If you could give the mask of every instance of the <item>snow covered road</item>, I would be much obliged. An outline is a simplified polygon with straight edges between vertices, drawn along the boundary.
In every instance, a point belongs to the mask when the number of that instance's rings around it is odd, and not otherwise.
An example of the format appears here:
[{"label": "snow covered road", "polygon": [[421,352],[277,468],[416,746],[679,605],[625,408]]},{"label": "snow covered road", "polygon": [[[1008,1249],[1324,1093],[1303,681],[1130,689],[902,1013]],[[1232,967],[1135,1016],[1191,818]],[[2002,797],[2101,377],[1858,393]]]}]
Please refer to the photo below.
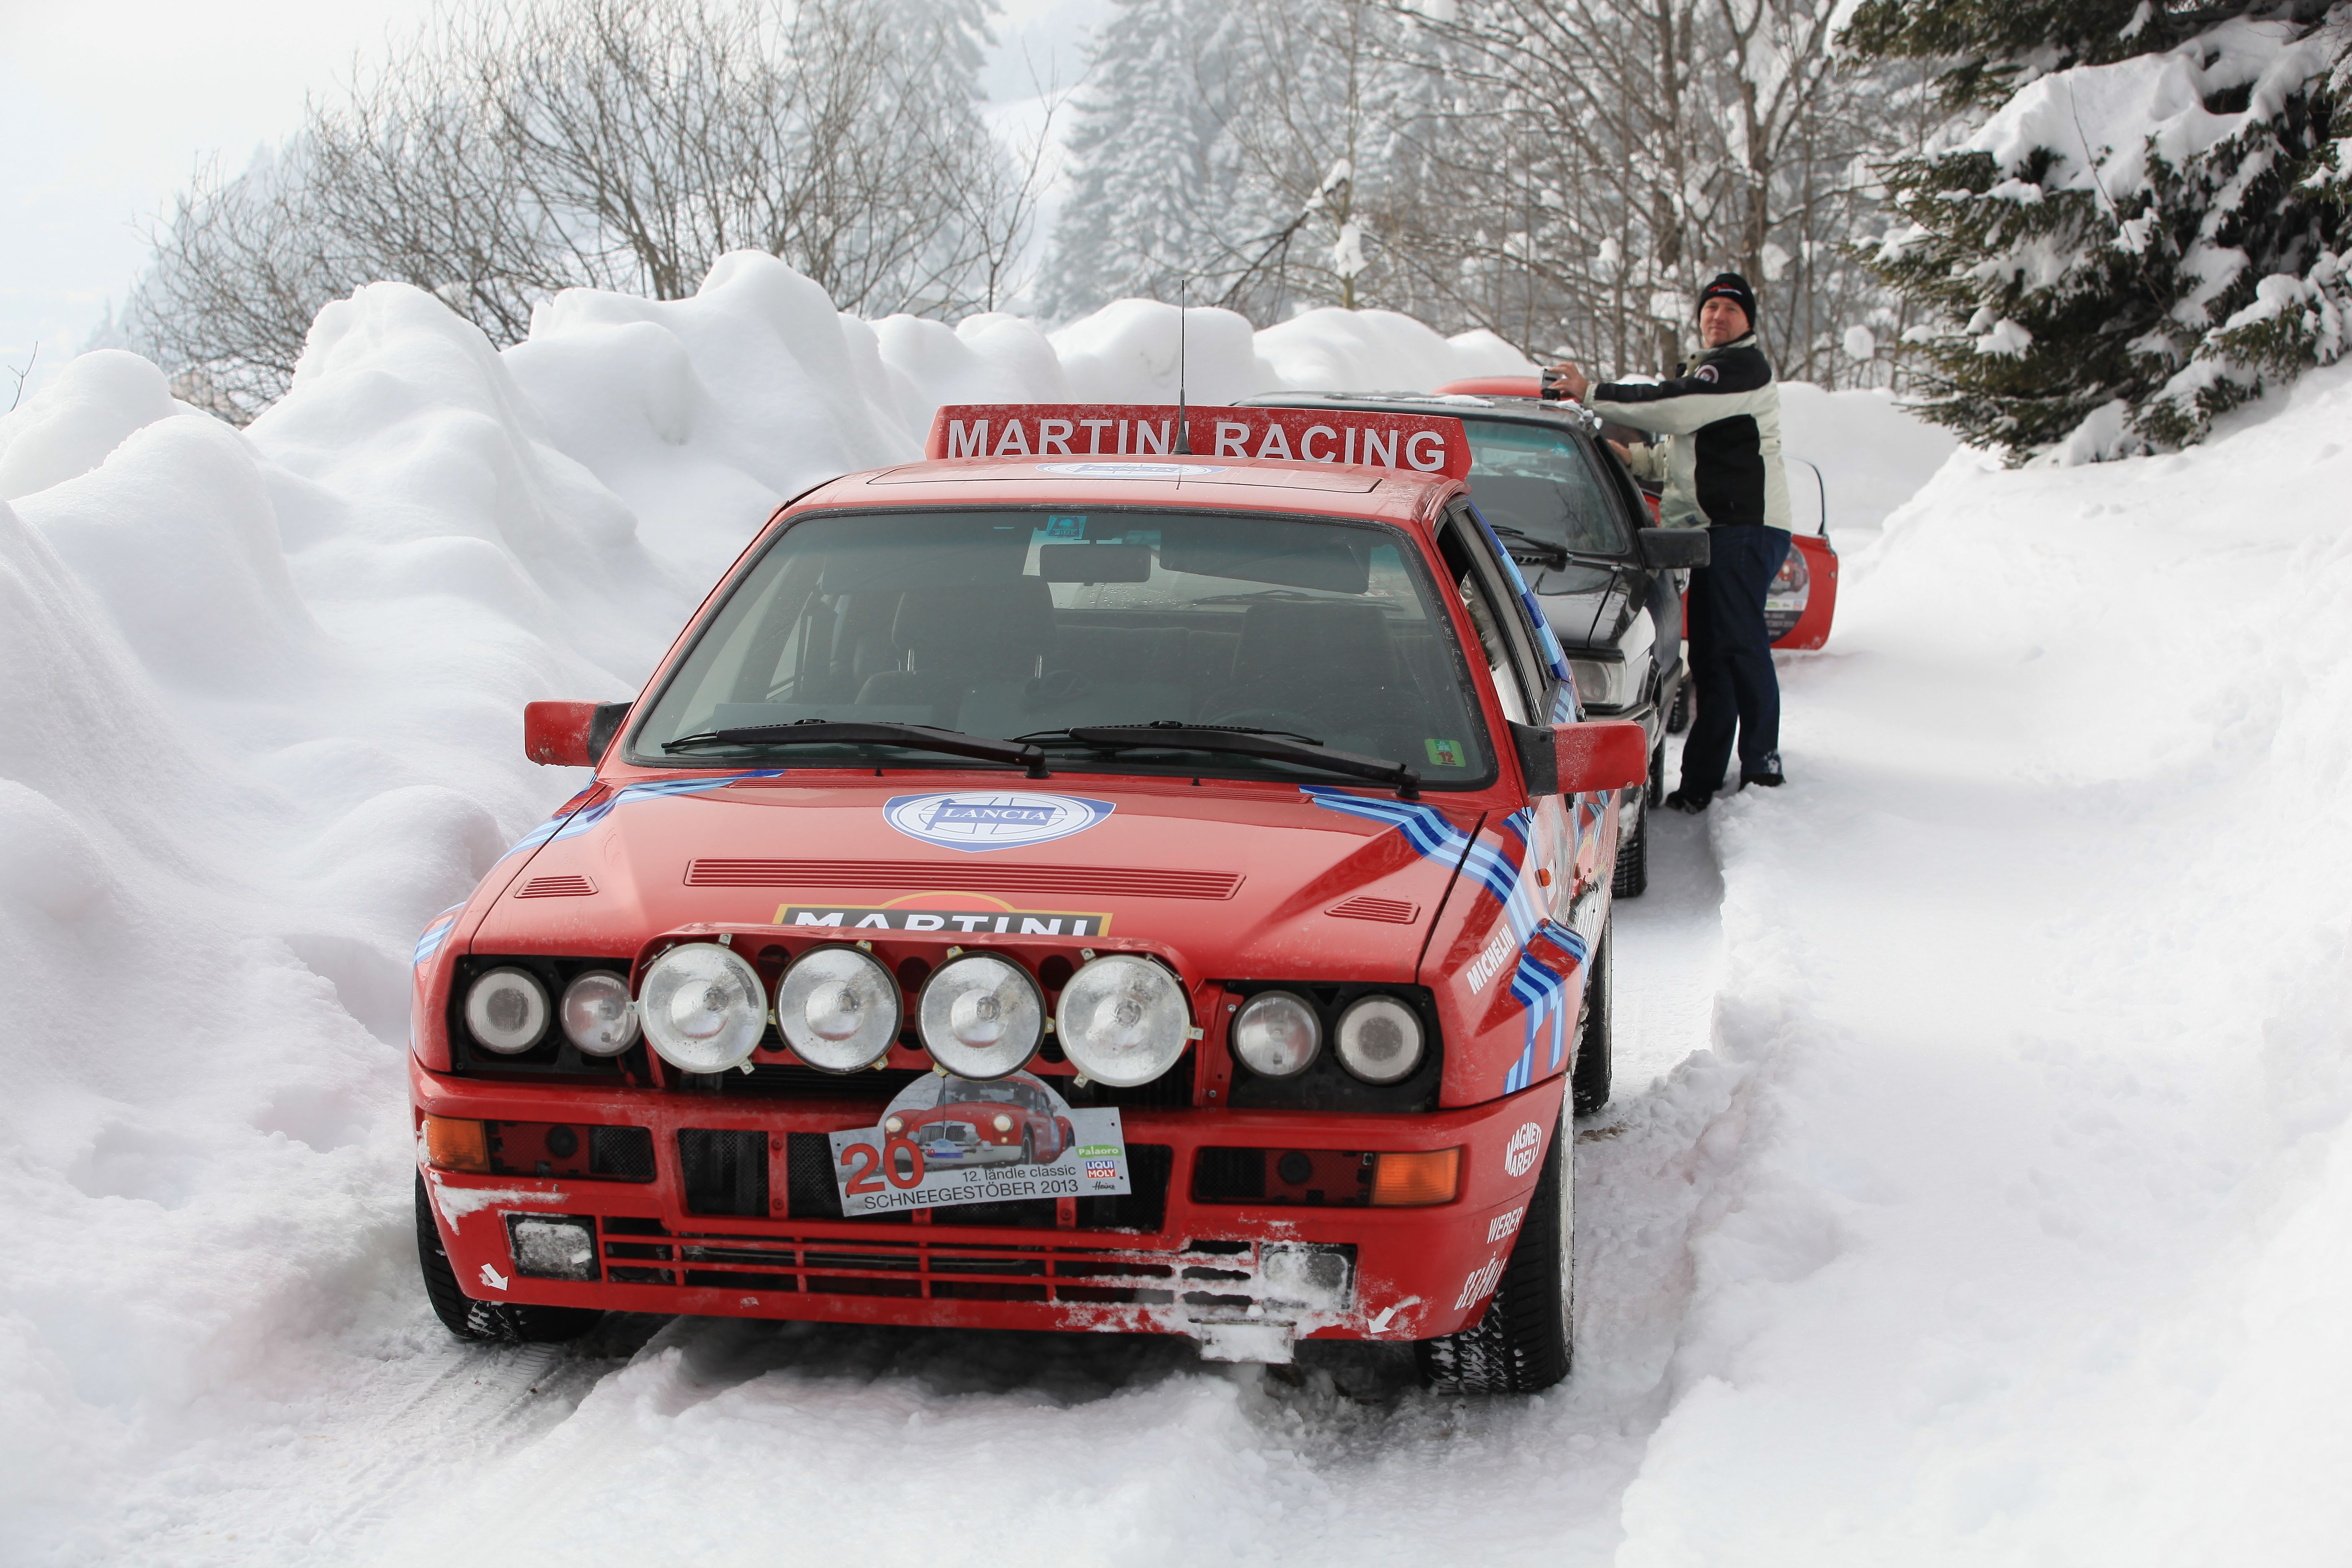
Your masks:
[{"label": "snow covered road", "polygon": [[[1837,637],[1786,668],[1790,785],[1659,825],[1652,893],[1621,909],[1618,1100],[1579,1131],[1578,1373],[1567,1387],[1520,1405],[1425,1395],[1391,1348],[1317,1347],[1288,1370],[1205,1365],[1183,1343],[618,1319],[571,1351],[462,1348],[431,1321],[414,1276],[396,997],[412,933],[566,786],[513,756],[513,712],[524,698],[624,690],[725,542],[709,518],[877,442],[908,353],[982,382],[1015,362],[885,322],[878,357],[769,273],[745,268],[705,300],[656,307],[593,298],[502,362],[415,297],[371,292],[313,337],[318,362],[283,407],[241,436],[173,412],[134,372],[1,429],[0,949],[16,988],[0,1159],[14,1261],[0,1279],[0,1560],[10,1563],[920,1562],[2176,1564],[2341,1563],[2352,1519],[2352,1111],[2346,888],[2352,871],[2351,374],[2323,371],[2182,457],[2011,473],[1958,458],[1876,538],[1851,533]],[[822,331],[880,401],[833,447],[801,395],[730,357],[751,322],[819,368]],[[793,464],[760,455],[769,428],[804,441]]]}]

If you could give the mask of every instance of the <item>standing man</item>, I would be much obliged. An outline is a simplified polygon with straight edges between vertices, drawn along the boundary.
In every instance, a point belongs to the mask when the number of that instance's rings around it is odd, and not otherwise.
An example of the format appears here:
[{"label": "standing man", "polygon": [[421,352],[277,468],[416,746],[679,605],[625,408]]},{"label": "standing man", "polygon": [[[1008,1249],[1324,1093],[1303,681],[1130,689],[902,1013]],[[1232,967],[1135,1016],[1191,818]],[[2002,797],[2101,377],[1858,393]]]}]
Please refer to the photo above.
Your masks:
[{"label": "standing man", "polygon": [[1661,520],[1668,527],[1706,527],[1711,536],[1711,564],[1694,570],[1689,589],[1687,633],[1697,707],[1683,757],[1680,784],[1664,804],[1685,814],[1702,812],[1723,786],[1737,732],[1742,783],[1775,786],[1784,783],[1779,751],[1780,697],[1764,615],[1766,592],[1790,547],[1790,502],[1780,455],[1779,392],[1772,369],[1756,342],[1754,294],[1744,277],[1725,271],[1699,296],[1700,355],[1663,384],[1591,384],[1574,363],[1558,367],[1558,381],[1567,393],[1603,418],[1665,437],[1662,447],[1617,447],[1638,477],[1664,479]]}]

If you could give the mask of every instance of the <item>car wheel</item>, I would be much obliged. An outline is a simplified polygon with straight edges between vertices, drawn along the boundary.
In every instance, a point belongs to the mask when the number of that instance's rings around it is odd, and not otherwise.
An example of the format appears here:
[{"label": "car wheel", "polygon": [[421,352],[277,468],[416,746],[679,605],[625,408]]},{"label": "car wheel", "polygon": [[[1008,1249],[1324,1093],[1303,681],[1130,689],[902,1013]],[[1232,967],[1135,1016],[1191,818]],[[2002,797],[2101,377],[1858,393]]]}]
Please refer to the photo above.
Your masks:
[{"label": "car wheel", "polygon": [[1567,1376],[1571,1365],[1573,1235],[1573,1128],[1567,1115],[1561,1115],[1509,1260],[1480,1321],[1465,1331],[1415,1343],[1418,1368],[1424,1385],[1475,1394],[1529,1394],[1552,1386]]},{"label": "car wheel", "polygon": [[1678,685],[1666,720],[1666,729],[1669,733],[1679,734],[1687,731],[1692,720],[1695,699],[1692,681],[1687,676]]},{"label": "car wheel", "polygon": [[[1643,799],[1646,791],[1630,792],[1620,808],[1620,835],[1612,884],[1612,897],[1626,898],[1639,897],[1646,889],[1649,807]],[[1634,823],[1629,834],[1622,824],[1628,806],[1632,809]]]},{"label": "car wheel", "polygon": [[1575,1113],[1588,1116],[1606,1107],[1612,1092],[1613,1045],[1613,912],[1592,952],[1585,990],[1571,1079]]},{"label": "car wheel", "polygon": [[1650,779],[1647,786],[1645,806],[1656,806],[1662,803],[1665,793],[1664,779],[1664,743],[1662,740],[1653,751],[1650,765]]},{"label": "car wheel", "polygon": [[453,1335],[467,1341],[547,1343],[570,1342],[588,1332],[604,1315],[598,1310],[473,1300],[460,1287],[436,1226],[421,1172],[415,1178],[415,1199],[420,1263],[425,1291],[437,1317]]},{"label": "car wheel", "polygon": [[1023,1135],[1021,1163],[1026,1165],[1035,1163],[1035,1134],[1034,1129],[1024,1129]]}]

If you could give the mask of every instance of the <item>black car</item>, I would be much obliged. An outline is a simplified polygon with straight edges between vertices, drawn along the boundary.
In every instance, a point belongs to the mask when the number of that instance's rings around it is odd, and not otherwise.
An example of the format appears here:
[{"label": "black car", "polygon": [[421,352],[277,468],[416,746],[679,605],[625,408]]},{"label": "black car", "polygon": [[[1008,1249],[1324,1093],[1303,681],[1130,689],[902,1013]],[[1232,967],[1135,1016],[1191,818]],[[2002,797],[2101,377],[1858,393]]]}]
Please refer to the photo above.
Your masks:
[{"label": "black car", "polygon": [[1640,721],[1651,742],[1651,782],[1621,840],[1614,891],[1618,897],[1639,895],[1646,885],[1646,816],[1663,795],[1664,739],[1687,675],[1681,611],[1685,568],[1706,563],[1708,541],[1704,531],[1655,529],[1636,482],[1600,437],[1600,423],[1577,405],[1524,397],[1407,393],[1281,393],[1244,400],[1259,405],[1408,412],[1457,417],[1463,422],[1472,448],[1471,486],[1476,508],[1519,564],[1567,655],[1580,700],[1590,715]]}]

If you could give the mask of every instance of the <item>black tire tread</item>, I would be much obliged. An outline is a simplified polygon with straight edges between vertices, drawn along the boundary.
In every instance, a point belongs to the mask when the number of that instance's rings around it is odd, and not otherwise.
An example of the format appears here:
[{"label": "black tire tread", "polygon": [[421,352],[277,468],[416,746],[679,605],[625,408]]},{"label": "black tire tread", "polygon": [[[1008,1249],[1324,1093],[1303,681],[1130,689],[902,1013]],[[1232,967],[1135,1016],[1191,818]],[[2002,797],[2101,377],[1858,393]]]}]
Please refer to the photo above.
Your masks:
[{"label": "black tire tread", "polygon": [[[1636,898],[1646,890],[1648,877],[1648,830],[1650,824],[1650,808],[1645,805],[1638,809],[1635,827],[1629,837],[1621,832],[1612,875],[1612,892],[1614,898]],[[1621,822],[1626,806],[1620,804]]]},{"label": "black tire tread", "polygon": [[1591,972],[1586,987],[1571,1076],[1571,1092],[1576,1115],[1591,1115],[1606,1106],[1611,1096],[1613,1073],[1613,911],[1593,950]]},{"label": "black tire tread", "polygon": [[415,1199],[420,1266],[425,1290],[437,1318],[452,1334],[462,1340],[488,1342],[562,1343],[577,1339],[596,1326],[604,1314],[595,1310],[477,1300],[464,1294],[439,1234],[421,1171],[415,1178]]}]

